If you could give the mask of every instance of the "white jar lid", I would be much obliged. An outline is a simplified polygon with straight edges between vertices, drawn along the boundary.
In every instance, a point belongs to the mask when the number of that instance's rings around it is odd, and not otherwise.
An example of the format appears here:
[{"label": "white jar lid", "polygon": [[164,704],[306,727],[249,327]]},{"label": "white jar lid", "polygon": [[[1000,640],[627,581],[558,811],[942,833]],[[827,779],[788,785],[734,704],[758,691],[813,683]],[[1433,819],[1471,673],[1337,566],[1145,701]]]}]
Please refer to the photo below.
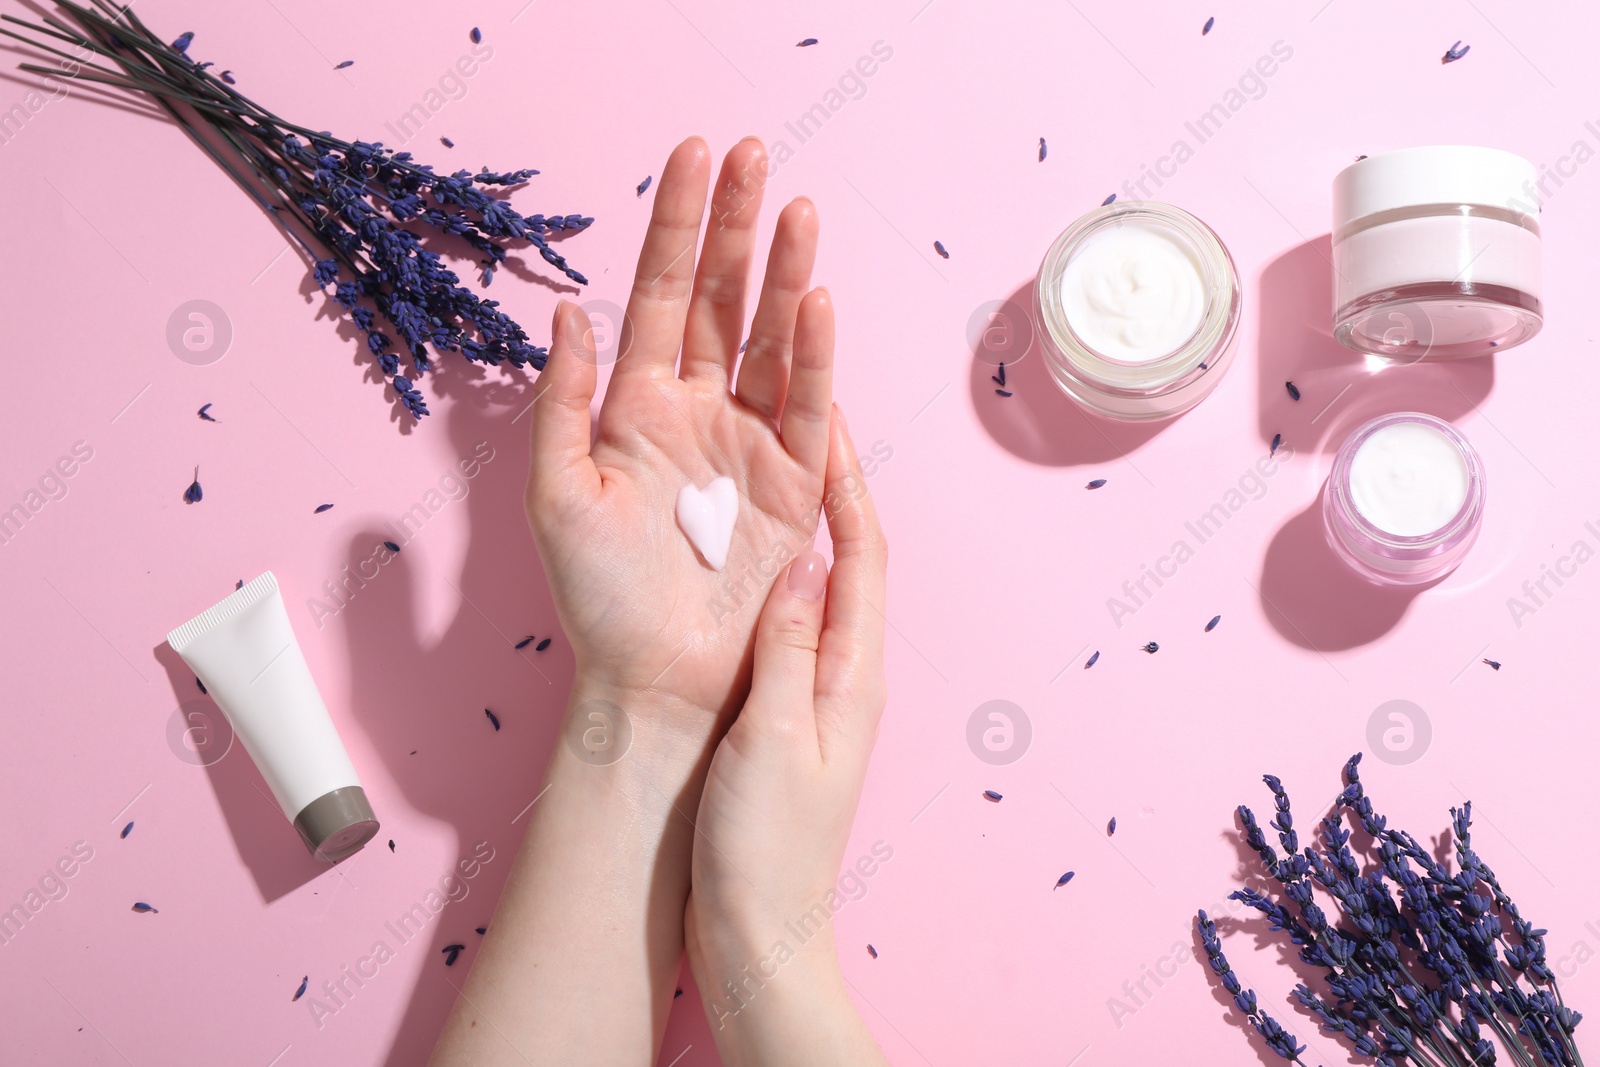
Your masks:
[{"label": "white jar lid", "polygon": [[1428,204],[1470,204],[1506,208],[1528,214],[1537,212],[1536,169],[1529,161],[1511,152],[1488,148],[1456,145],[1408,148],[1362,159],[1339,172],[1333,186],[1333,229],[1335,233],[1354,221],[1377,212]]}]

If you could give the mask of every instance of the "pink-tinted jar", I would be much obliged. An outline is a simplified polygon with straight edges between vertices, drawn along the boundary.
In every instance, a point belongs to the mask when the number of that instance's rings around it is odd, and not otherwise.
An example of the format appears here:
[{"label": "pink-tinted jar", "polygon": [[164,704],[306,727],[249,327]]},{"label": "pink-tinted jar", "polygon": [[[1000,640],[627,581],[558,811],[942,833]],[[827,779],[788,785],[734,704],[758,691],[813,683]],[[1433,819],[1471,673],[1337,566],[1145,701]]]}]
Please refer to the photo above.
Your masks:
[{"label": "pink-tinted jar", "polygon": [[[1486,501],[1486,478],[1480,457],[1465,436],[1449,423],[1424,413],[1404,412],[1380,416],[1354,430],[1339,449],[1323,492],[1323,521],[1329,545],[1344,562],[1368,580],[1383,585],[1415,585],[1434,581],[1455,569],[1477,539]],[[1438,487],[1426,484],[1429,477],[1459,477],[1460,484],[1449,488],[1452,506],[1457,495],[1461,503],[1437,521],[1436,529],[1405,527],[1393,521],[1396,500],[1404,507],[1410,494],[1421,496]],[[1398,441],[1400,453],[1420,442],[1425,447],[1450,456],[1446,467],[1435,462],[1405,463],[1405,457],[1375,466],[1361,462],[1365,447],[1383,445],[1385,438]],[[1373,472],[1390,475],[1390,483],[1380,487],[1390,497],[1382,508],[1373,505]]]},{"label": "pink-tinted jar", "polygon": [[1536,170],[1527,160],[1503,150],[1466,146],[1435,146],[1406,149],[1361,159],[1335,177],[1332,242],[1334,335],[1349,348],[1407,362],[1488,355],[1517,345],[1536,335],[1543,322]]}]

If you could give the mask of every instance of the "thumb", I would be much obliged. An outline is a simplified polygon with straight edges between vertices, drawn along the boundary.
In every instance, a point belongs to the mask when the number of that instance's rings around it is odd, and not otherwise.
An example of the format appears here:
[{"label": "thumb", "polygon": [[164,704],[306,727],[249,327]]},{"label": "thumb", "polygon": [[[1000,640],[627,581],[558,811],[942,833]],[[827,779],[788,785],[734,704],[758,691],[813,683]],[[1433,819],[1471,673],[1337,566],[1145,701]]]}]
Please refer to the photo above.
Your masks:
[{"label": "thumb", "polygon": [[552,341],[544,368],[538,378],[530,433],[532,457],[527,495],[530,512],[557,508],[574,487],[593,492],[600,480],[589,455],[591,446],[590,407],[596,388],[597,373],[592,327],[583,307],[561,299],[553,316]]},{"label": "thumb", "polygon": [[818,642],[823,621],[828,570],[822,555],[808,549],[800,553],[773,586],[757,624],[751,690],[745,711],[770,724],[803,730],[801,736],[815,737],[814,691]]}]

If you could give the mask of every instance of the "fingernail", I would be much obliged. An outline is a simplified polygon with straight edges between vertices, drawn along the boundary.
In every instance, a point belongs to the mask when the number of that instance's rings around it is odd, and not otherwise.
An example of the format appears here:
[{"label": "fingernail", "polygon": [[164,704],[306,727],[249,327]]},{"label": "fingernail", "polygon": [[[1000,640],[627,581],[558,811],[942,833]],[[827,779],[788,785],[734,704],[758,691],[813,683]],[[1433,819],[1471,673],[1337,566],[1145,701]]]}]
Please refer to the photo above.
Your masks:
[{"label": "fingernail", "polygon": [[814,601],[822,595],[827,581],[827,567],[824,558],[818,553],[812,550],[803,551],[790,565],[788,580],[788,589],[803,600]]},{"label": "fingernail", "polygon": [[848,434],[849,431],[848,424],[842,409],[837,402],[833,402],[833,409],[841,425]]}]

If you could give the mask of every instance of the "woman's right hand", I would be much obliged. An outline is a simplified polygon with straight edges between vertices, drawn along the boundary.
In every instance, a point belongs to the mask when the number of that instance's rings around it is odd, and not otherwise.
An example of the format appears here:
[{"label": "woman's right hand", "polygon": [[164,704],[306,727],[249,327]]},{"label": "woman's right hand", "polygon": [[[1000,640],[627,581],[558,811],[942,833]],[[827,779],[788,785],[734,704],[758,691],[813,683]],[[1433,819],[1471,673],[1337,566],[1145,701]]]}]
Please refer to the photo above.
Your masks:
[{"label": "woman's right hand", "polygon": [[886,696],[883,665],[886,546],[856,453],[837,409],[831,424],[824,505],[836,557],[831,576],[820,554],[803,551],[774,585],[757,625],[751,695],[715,751],[700,804],[684,930],[688,956],[723,1061],[731,1066],[886,1063],[850,1002],[838,967],[831,922],[835,887]]}]

